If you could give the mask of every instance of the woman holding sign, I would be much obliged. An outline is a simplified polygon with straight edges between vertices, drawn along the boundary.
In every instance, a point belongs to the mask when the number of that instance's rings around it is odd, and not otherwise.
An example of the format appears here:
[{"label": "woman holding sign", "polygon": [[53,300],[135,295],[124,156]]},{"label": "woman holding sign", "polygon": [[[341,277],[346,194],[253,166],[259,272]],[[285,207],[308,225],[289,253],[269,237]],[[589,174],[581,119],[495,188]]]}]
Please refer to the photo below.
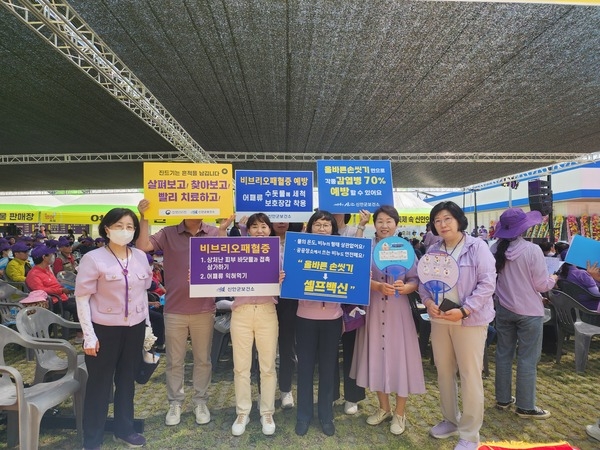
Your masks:
[{"label": "woman holding sign", "polygon": [[[479,442],[479,431],[483,423],[484,407],[484,396],[482,376],[484,351],[488,325],[495,315],[492,297],[496,286],[495,260],[486,242],[465,233],[469,222],[460,207],[449,200],[438,204],[430,211],[430,221],[434,226],[431,232],[443,238],[428,249],[427,254],[435,253],[455,258],[458,268],[458,280],[450,290],[434,293],[426,282],[420,284],[419,293],[431,319],[431,338],[438,379],[443,420],[429,430],[432,437],[442,439],[457,435],[461,438],[454,450],[476,450]],[[458,408],[457,372],[460,372],[463,413]]]},{"label": "woman holding sign", "polygon": [[[342,311],[340,303],[300,300],[298,304],[296,333],[298,365],[297,384],[298,403],[297,420],[295,431],[297,435],[303,436],[307,433],[313,414],[313,379],[315,366],[318,362],[319,373],[318,400],[318,415],[323,433],[330,437],[336,433],[333,421],[333,407],[335,366],[338,362],[338,345],[342,330]],[[306,227],[307,233],[327,235],[338,235],[337,222],[330,212],[318,210],[310,218]]]},{"label": "woman holding sign", "polygon": [[[408,395],[425,393],[424,377],[417,335],[407,295],[415,291],[419,285],[413,249],[409,242],[395,236],[399,217],[397,210],[392,206],[381,206],[373,215],[375,227],[375,243],[386,240],[374,246],[374,261],[371,266],[370,303],[367,310],[365,327],[358,328],[352,368],[349,376],[356,378],[357,385],[367,387],[378,394],[379,409],[366,419],[369,425],[377,425],[391,418],[390,431],[397,436],[405,432],[405,406]],[[378,248],[392,249],[391,245],[396,245],[410,255],[401,261],[393,261],[397,265],[384,267],[376,261]],[[396,393],[396,408],[392,411],[389,398],[390,393]]]},{"label": "woman holding sign", "polygon": [[[237,417],[232,426],[232,434],[237,437],[243,434],[249,421],[249,416],[252,404],[251,393],[251,381],[250,377],[252,362],[253,345],[256,345],[260,369],[260,403],[259,407],[263,434],[268,435],[274,434],[276,427],[273,419],[276,385],[276,362],[278,327],[278,321],[275,305],[277,301],[276,296],[258,296],[254,297],[238,297],[233,301],[230,333],[232,342],[234,367],[234,381]],[[248,235],[254,237],[266,237],[275,235],[270,219],[263,213],[256,213],[249,217],[246,224]]]}]

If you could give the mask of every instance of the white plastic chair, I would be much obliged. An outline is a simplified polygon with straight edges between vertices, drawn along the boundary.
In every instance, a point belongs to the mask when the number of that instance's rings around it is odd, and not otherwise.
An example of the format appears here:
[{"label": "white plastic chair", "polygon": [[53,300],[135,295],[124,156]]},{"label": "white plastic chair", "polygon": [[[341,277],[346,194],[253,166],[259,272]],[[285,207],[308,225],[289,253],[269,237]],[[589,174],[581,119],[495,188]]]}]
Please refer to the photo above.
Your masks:
[{"label": "white plastic chair", "polygon": [[[34,340],[26,338],[8,327],[0,326],[0,411],[7,411],[7,435],[8,447],[12,447],[19,443],[22,450],[37,450],[39,446],[39,433],[41,420],[47,410],[62,403],[71,396],[73,400],[78,437],[81,439],[83,406],[83,398],[80,392],[80,383],[78,379],[77,362],[77,356],[72,346],[65,342]],[[55,381],[35,384],[30,387],[25,387],[21,373],[16,368],[5,365],[4,352],[7,344],[16,344],[26,348],[60,351],[66,353],[68,361],[67,370],[63,377]]]},{"label": "white plastic chair", "polygon": [[[50,329],[57,325],[64,328],[71,328],[80,329],[80,323],[69,321],[46,309],[38,307],[28,307],[19,311],[16,320],[16,325],[19,333],[33,339],[57,342],[64,342],[71,346],[68,342],[58,339],[51,339],[49,332]],[[36,366],[34,379],[34,383],[39,383],[44,382],[49,375],[53,376],[57,374],[65,373],[68,369],[68,360],[59,356],[55,351],[46,349],[35,349]],[[77,355],[77,362],[82,394],[85,394],[87,379],[87,369],[85,363],[85,355]]]}]

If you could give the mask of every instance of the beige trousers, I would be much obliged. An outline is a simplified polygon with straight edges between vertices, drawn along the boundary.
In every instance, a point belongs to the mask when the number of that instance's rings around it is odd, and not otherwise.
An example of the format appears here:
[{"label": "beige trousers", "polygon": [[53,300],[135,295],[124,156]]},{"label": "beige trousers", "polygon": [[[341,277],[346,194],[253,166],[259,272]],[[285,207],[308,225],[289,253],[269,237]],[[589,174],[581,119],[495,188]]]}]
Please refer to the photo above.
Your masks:
[{"label": "beige trousers", "polygon": [[185,398],[184,387],[184,366],[187,349],[187,343],[188,335],[191,339],[193,360],[193,384],[194,390],[193,401],[195,405],[206,402],[208,398],[208,388],[210,384],[212,375],[211,354],[212,339],[214,327],[214,312],[190,315],[180,314],[164,314],[166,355],[166,373],[167,395],[170,404],[175,403],[182,404]]},{"label": "beige trousers", "polygon": [[260,385],[261,389],[260,410],[261,416],[267,413],[273,414],[277,381],[276,370],[276,358],[278,335],[278,320],[274,303],[256,305],[250,304],[243,305],[233,310],[232,314],[230,331],[233,350],[234,372],[234,382],[237,414],[249,414],[252,406],[251,389],[251,373],[253,349],[253,344],[256,344],[260,369]]},{"label": "beige trousers", "polygon": [[[441,407],[443,418],[457,425],[461,439],[473,442],[479,442],[479,431],[483,423],[484,411],[484,396],[482,376],[483,364],[483,357],[488,326],[471,326],[449,325],[432,322],[431,327],[431,338],[436,368],[437,368]],[[458,405],[458,395],[457,372],[459,373],[463,408],[462,415]]]}]

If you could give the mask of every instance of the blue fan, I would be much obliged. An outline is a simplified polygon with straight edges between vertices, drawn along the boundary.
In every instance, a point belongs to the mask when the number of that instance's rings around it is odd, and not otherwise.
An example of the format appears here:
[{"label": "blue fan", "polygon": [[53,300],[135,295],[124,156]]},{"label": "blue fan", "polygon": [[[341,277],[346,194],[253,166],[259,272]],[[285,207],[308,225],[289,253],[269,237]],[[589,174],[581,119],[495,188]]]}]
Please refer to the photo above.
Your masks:
[{"label": "blue fan", "polygon": [[458,280],[459,272],[458,264],[452,256],[445,252],[431,252],[423,256],[419,261],[417,268],[420,281],[434,296],[435,303],[439,305],[439,294],[449,291],[455,285]]},{"label": "blue fan", "polygon": [[[374,248],[373,253],[373,258],[376,266],[390,276],[395,280],[403,275],[413,266],[415,259],[415,254],[414,249],[410,243],[404,239],[396,236],[381,239]],[[395,296],[399,296],[398,291]]]}]

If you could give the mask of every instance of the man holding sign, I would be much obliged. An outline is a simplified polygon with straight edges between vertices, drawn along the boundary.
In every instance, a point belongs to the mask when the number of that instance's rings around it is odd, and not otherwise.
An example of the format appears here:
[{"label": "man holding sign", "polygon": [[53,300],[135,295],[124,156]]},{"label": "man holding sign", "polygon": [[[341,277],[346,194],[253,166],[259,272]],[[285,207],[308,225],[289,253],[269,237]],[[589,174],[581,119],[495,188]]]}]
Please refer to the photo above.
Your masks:
[{"label": "man holding sign", "polygon": [[168,286],[168,296],[164,310],[166,355],[167,359],[166,374],[169,409],[165,419],[165,425],[177,425],[180,421],[181,410],[184,399],[184,364],[188,334],[191,339],[194,363],[193,374],[193,384],[195,392],[193,397],[196,422],[201,425],[210,422],[210,413],[206,404],[208,398],[207,391],[210,384],[212,368],[210,356],[214,323],[215,297],[189,298],[189,258],[191,237],[226,236],[228,227],[233,223],[234,215],[222,221],[218,228],[204,223],[201,218],[185,219],[178,225],[165,227],[150,237],[148,220],[143,215],[150,209],[150,202],[144,198],[138,205],[140,216],[140,234],[135,247],[148,252],[161,250],[164,256],[163,263],[165,285]]}]

